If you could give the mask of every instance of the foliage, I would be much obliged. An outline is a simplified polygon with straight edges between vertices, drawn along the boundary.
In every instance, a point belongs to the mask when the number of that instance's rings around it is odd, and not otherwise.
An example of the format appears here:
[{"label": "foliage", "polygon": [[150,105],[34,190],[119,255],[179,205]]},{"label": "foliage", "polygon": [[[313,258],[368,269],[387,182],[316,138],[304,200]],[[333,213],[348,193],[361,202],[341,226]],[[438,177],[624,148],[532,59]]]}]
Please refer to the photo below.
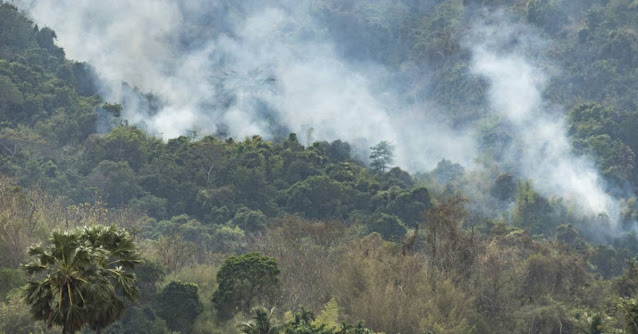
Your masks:
[{"label": "foliage", "polygon": [[217,279],[219,286],[213,295],[212,300],[221,318],[228,318],[237,311],[250,312],[251,306],[257,303],[263,303],[272,305],[276,300],[280,287],[280,282],[278,276],[280,273],[275,259],[271,257],[261,255],[257,253],[247,253],[240,256],[231,256],[226,259],[217,273]]},{"label": "foliage", "polygon": [[34,322],[29,311],[29,307],[25,304],[19,291],[13,291],[7,295],[7,297],[0,301],[0,324],[0,333],[22,334],[43,333],[60,333],[59,328],[48,329],[44,323],[38,322]]},{"label": "foliage", "polygon": [[446,184],[451,183],[458,182],[464,173],[464,169],[461,165],[457,164],[445,159],[443,159],[438,163],[436,168],[432,171],[432,175],[436,181],[442,184]]},{"label": "foliage", "polygon": [[508,173],[498,175],[491,189],[491,194],[498,199],[504,201],[513,199],[516,192],[517,186],[515,181],[512,175]]},{"label": "foliage", "polygon": [[370,148],[371,152],[369,157],[371,161],[370,166],[373,170],[379,173],[385,173],[389,165],[393,163],[394,159],[394,147],[388,141],[383,141]]},{"label": "foliage", "polygon": [[158,294],[157,299],[158,306],[157,311],[158,316],[165,320],[169,329],[186,333],[190,333],[194,321],[203,311],[203,306],[199,299],[197,285],[178,281],[172,281]]},{"label": "foliage", "polygon": [[385,214],[378,214],[371,217],[371,221],[367,225],[368,230],[370,233],[375,232],[379,233],[384,239],[397,242],[401,240],[407,231],[405,225],[397,217]]},{"label": "foliage", "polygon": [[314,325],[315,318],[313,313],[302,308],[302,309],[294,314],[294,320],[286,325],[285,334],[332,334],[332,329],[326,327],[325,323],[318,326]]},{"label": "foliage", "polygon": [[30,277],[25,293],[25,298],[34,319],[44,321],[48,326],[57,325],[63,327],[63,333],[75,333],[85,325],[95,330],[104,328],[122,316],[125,306],[123,299],[136,300],[139,292],[134,275],[130,271],[141,261],[131,237],[124,231],[115,227],[94,226],[82,228],[71,232],[52,232],[47,246],[37,245],[29,248],[30,262],[23,266]]},{"label": "foliage", "polygon": [[271,323],[272,309],[269,313],[265,308],[257,308],[253,311],[254,313],[252,322],[241,323],[238,327],[241,333],[250,334],[275,334],[279,333],[279,326]]},{"label": "foliage", "polygon": [[121,321],[111,326],[104,331],[105,334],[137,333],[142,334],[167,333],[169,332],[164,321],[156,316],[152,308],[148,307],[143,308],[137,307],[132,307],[127,310]]},{"label": "foliage", "polygon": [[620,301],[620,308],[625,319],[625,329],[627,333],[633,334],[638,333],[638,302],[634,299],[625,299]]},{"label": "foliage", "polygon": [[232,224],[236,226],[245,231],[254,233],[263,231],[266,227],[266,217],[261,211],[257,210],[252,210],[245,208],[239,208],[237,212],[231,221]]},{"label": "foliage", "polygon": [[0,268],[0,300],[3,300],[6,295],[14,289],[18,288],[26,284],[25,278],[22,272],[18,270],[6,268]]},{"label": "foliage", "polygon": [[[371,148],[368,158],[360,143],[313,141],[311,129],[302,144],[295,134],[263,138],[257,135],[240,140],[198,134],[164,140],[126,122],[126,101],[104,101],[98,94],[97,76],[89,65],[67,60],[53,29],[37,26],[10,4],[0,3],[0,239],[0,333],[54,333],[93,329],[111,333],[168,333],[170,329],[196,333],[229,333],[237,329],[231,318],[246,315],[252,306],[278,306],[287,311],[308,306],[281,322],[281,312],[257,308],[252,319],[239,327],[243,332],[336,333],[486,333],[635,332],[638,273],[635,263],[638,250],[633,226],[638,217],[635,194],[638,185],[635,154],[638,150],[637,7],[635,0],[556,1],[552,0],[366,1],[317,0],[309,13],[328,28],[320,32],[340,57],[364,64],[377,64],[385,68],[399,97],[416,109],[435,104],[453,129],[465,130],[479,119],[478,168],[470,170],[442,156],[434,169],[413,175],[393,165],[394,147],[386,140]],[[489,82],[473,75],[467,43],[478,16],[497,7],[506,15],[541,32],[545,50],[531,56],[550,74],[543,98],[550,104],[564,105],[564,120],[574,154],[591,160],[620,204],[619,223],[613,230],[609,216],[586,217],[576,205],[542,193],[510,166],[510,153],[525,148],[512,145],[520,135],[498,117],[486,117]],[[119,253],[109,239],[95,236],[116,234],[139,245],[146,262],[139,265],[137,252]],[[27,288],[28,305],[19,299],[26,278],[16,269],[26,259],[25,248],[40,241],[46,245],[33,248]],[[154,111],[161,99],[123,83],[123,92],[136,95]],[[73,229],[92,224],[117,225],[129,233],[114,227]],[[240,18],[246,7],[228,3]],[[124,304],[139,291],[138,305]],[[402,155],[403,162],[423,158]],[[127,256],[129,263],[111,263]]]},{"label": "foliage", "polygon": [[514,214],[514,224],[523,228],[529,229],[533,234],[539,234],[552,235],[556,228],[560,222],[560,207],[556,208],[561,203],[554,203],[536,193],[529,182],[521,182],[518,187],[518,191],[516,197],[516,206]]},{"label": "foliage", "polygon": [[323,325],[328,328],[337,328],[340,322],[339,315],[339,307],[335,299],[333,297],[324,307],[314,321],[312,325],[319,326]]}]

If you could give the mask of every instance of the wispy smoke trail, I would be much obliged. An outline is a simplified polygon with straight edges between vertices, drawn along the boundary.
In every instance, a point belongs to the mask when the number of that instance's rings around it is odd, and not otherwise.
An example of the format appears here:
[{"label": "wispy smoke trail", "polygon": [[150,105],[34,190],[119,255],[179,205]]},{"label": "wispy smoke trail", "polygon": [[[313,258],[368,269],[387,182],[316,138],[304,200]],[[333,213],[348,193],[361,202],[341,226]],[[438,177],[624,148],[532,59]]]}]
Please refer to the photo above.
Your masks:
[{"label": "wispy smoke trail", "polygon": [[489,98],[493,110],[511,126],[515,134],[517,152],[510,152],[509,159],[516,159],[516,164],[522,176],[531,179],[535,188],[546,196],[560,196],[575,203],[589,214],[606,213],[613,222],[617,220],[617,202],[605,192],[602,178],[590,160],[576,156],[572,153],[564,122],[556,110],[557,106],[548,105],[543,99],[543,93],[547,83],[547,75],[536,63],[543,43],[529,27],[518,24],[508,19],[504,13],[498,12],[475,27],[470,43],[473,55],[472,71],[490,81]]}]

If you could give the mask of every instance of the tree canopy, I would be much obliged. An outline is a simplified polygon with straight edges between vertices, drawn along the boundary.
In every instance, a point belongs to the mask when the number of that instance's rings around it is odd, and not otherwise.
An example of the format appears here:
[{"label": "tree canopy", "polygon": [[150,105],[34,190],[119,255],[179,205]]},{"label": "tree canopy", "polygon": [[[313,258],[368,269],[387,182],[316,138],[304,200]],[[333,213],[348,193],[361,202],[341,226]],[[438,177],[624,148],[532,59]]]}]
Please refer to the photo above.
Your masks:
[{"label": "tree canopy", "polygon": [[219,270],[217,275],[217,279],[219,286],[213,295],[212,300],[219,314],[222,318],[226,318],[238,311],[250,312],[252,306],[256,303],[274,304],[280,290],[280,284],[279,277],[280,271],[274,258],[256,253],[247,253],[240,256],[231,256],[226,259]]},{"label": "tree canopy", "polygon": [[[123,82],[119,99],[105,92],[92,66],[67,59],[54,29],[36,25],[13,5],[0,2],[0,334],[101,332],[110,334],[151,333],[295,333],[370,334],[376,332],[413,334],[434,333],[636,333],[638,281],[637,202],[638,102],[636,25],[638,10],[635,0],[381,1],[314,0],[308,14],[324,29],[316,29],[306,22],[281,28],[286,38],[315,35],[337,58],[364,70],[378,64],[397,98],[410,106],[409,110],[387,109],[391,117],[415,117],[414,127],[439,118],[460,137],[438,137],[436,131],[427,139],[450,150],[450,157],[418,151],[420,139],[394,145],[385,140],[371,147],[384,133],[347,142],[326,133],[326,142],[304,124],[288,129],[264,109],[270,133],[252,133],[244,138],[230,138],[223,124],[214,124],[220,131],[210,134],[194,129],[169,140],[147,130],[147,123],[125,118],[137,107],[151,114],[160,111],[163,97]],[[519,158],[523,134],[489,109],[490,82],[474,74],[468,42],[484,11],[503,13],[518,27],[533,30],[543,47],[527,55],[547,72],[542,104],[552,106],[552,117],[564,123],[570,155],[600,171],[599,182],[618,205],[614,215],[585,214],[579,204],[557,196],[544,185],[525,177]],[[227,22],[214,15],[201,20],[184,20],[189,26],[179,33],[225,43]],[[463,140],[467,130],[475,140],[476,158],[468,167],[453,159],[454,140]],[[254,2],[220,2],[217,8],[244,18]],[[161,41],[196,50],[202,44],[171,36]],[[217,96],[201,108],[237,101]],[[424,160],[433,165],[416,171],[412,162]],[[383,95],[382,84],[371,83],[370,90]],[[272,90],[290,89],[268,80]],[[290,49],[302,57],[305,49]],[[511,40],[509,48],[525,41]],[[183,67],[162,70],[179,72]]]}]

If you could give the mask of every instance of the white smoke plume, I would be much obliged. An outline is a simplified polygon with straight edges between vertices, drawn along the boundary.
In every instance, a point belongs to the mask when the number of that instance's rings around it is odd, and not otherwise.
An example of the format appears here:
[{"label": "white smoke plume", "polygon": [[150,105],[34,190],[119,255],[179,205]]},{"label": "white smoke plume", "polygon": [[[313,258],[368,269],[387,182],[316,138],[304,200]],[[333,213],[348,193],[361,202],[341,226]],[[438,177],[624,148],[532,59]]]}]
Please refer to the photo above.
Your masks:
[{"label": "white smoke plume", "polygon": [[543,92],[547,86],[548,76],[538,63],[542,60],[543,42],[530,27],[516,23],[510,19],[501,11],[490,15],[488,19],[475,26],[470,43],[473,56],[472,71],[488,80],[490,84],[488,96],[493,111],[511,127],[516,136],[515,152],[510,152],[510,159],[516,159],[516,165],[523,177],[531,179],[535,188],[546,197],[557,196],[565,198],[584,210],[587,215],[607,214],[613,223],[617,221],[618,204],[604,189],[604,182],[592,162],[584,157],[575,156],[572,152],[560,107],[547,104],[543,98]]},{"label": "white smoke plume", "polygon": [[[83,0],[27,0],[23,6],[39,24],[52,27],[57,33],[58,42],[66,51],[69,58],[87,62],[93,66],[104,84],[103,95],[111,101],[127,101],[124,115],[129,121],[165,138],[172,138],[195,130],[204,134],[219,134],[241,138],[258,134],[267,138],[284,135],[289,131],[298,133],[301,140],[345,140],[359,147],[367,148],[383,140],[391,141],[397,149],[397,165],[412,171],[428,170],[444,157],[472,168],[478,151],[473,129],[453,129],[448,123],[441,107],[403,103],[386,79],[389,71],[380,64],[359,62],[339,56],[325,28],[311,15],[314,1],[237,1],[119,0],[105,1]],[[562,119],[554,112],[557,107],[546,104],[542,98],[548,77],[533,55],[541,53],[542,43],[529,28],[509,20],[502,12],[490,17],[491,22],[473,27],[465,45],[473,54],[472,72],[490,81],[489,100],[493,113],[507,121],[514,130],[517,148],[509,152],[510,161],[522,177],[532,179],[535,188],[545,196],[560,196],[580,205],[587,214],[607,213],[614,221],[616,203],[604,192],[601,178],[590,160],[573,156]],[[123,80],[159,97],[162,103],[158,110],[150,110],[130,96],[130,90],[121,88]]]},{"label": "white smoke plume", "polygon": [[[221,134],[241,138],[258,134],[269,139],[288,131],[298,133],[301,140],[307,140],[305,134],[311,131],[313,140],[345,140],[365,149],[383,140],[391,141],[397,149],[397,163],[404,168],[416,170],[431,168],[444,157],[471,166],[475,150],[472,135],[453,130],[443,120],[430,117],[426,107],[406,105],[379,83],[387,75],[383,67],[377,64],[353,63],[336,55],[334,45],[310,13],[313,1],[275,1],[252,2],[149,0],[132,1],[122,0],[105,1],[79,0],[34,0],[27,7],[36,22],[52,27],[58,35],[58,42],[67,52],[68,58],[89,62],[105,84],[103,95],[108,99],[118,101],[129,98],[124,114],[130,123],[139,125],[168,139],[196,130],[204,134]],[[158,113],[150,113],[130,98],[120,86],[123,81],[159,96],[163,103]]]}]

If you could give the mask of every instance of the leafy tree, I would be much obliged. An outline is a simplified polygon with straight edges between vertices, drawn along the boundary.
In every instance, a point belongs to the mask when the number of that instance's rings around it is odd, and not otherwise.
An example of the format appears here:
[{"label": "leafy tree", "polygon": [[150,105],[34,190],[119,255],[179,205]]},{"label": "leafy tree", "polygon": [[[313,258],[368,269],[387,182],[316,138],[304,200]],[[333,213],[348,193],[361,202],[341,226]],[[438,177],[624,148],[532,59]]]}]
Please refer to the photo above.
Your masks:
[{"label": "leafy tree", "polygon": [[47,246],[38,245],[30,247],[28,253],[33,259],[23,267],[30,277],[25,294],[25,298],[34,319],[43,321],[49,326],[58,325],[62,327],[64,334],[76,332],[85,325],[94,330],[101,330],[121,317],[125,308],[124,299],[135,301],[138,295],[135,275],[130,272],[141,261],[132,238],[124,230],[114,227],[95,226],[86,227],[70,232],[52,232]]},{"label": "leafy tree", "polygon": [[245,207],[240,207],[234,217],[231,221],[232,224],[238,226],[243,230],[249,232],[254,233],[263,231],[266,227],[266,217],[261,211],[257,210],[251,210]]},{"label": "leafy tree", "polygon": [[33,38],[33,24],[25,16],[20,14],[17,7],[4,1],[3,3],[0,3],[0,31],[12,33],[0,33],[0,46],[2,46],[2,51],[0,54],[4,58],[11,54],[14,54],[25,50],[26,48],[35,46],[35,42]]},{"label": "leafy tree", "polygon": [[604,176],[610,180],[623,182],[630,179],[635,166],[635,151],[638,144],[633,129],[638,119],[635,113],[621,112],[612,106],[603,107],[602,105],[594,103],[576,105],[568,114],[569,126],[569,131],[575,151],[582,154],[586,154],[592,157]]},{"label": "leafy tree", "polygon": [[517,185],[513,176],[509,173],[503,173],[498,176],[494,182],[490,192],[492,196],[502,201],[511,200],[513,199],[516,193]]},{"label": "leafy tree", "polygon": [[40,47],[49,51],[53,54],[58,53],[57,56],[64,56],[64,53],[61,48],[58,48],[55,44],[55,39],[57,39],[56,33],[51,29],[47,27],[38,30],[35,35],[35,39]]},{"label": "leafy tree", "polygon": [[256,168],[252,169],[241,166],[235,167],[234,182],[236,193],[249,208],[257,208],[264,212],[273,212],[271,207],[273,204],[271,202],[274,195],[272,186],[267,182],[263,168]]},{"label": "leafy tree", "polygon": [[248,253],[238,256],[231,256],[226,259],[222,265],[217,275],[218,288],[213,295],[212,299],[219,316],[223,319],[228,319],[238,311],[249,312],[252,305],[256,303],[263,303],[270,304],[274,303],[280,289],[280,282],[278,276],[280,272],[278,268],[276,260],[272,257],[260,255],[259,253]]},{"label": "leafy tree", "polygon": [[628,180],[635,166],[635,155],[631,148],[618,139],[614,140],[607,134],[589,137],[585,142],[588,148],[586,151],[594,156],[595,160],[603,175],[607,177],[614,177],[619,180]]},{"label": "leafy tree", "polygon": [[153,308],[149,307],[142,307],[135,306],[128,308],[126,313],[119,322],[115,323],[105,330],[104,334],[148,334],[165,333],[169,332],[166,325],[165,321],[156,315]]},{"label": "leafy tree", "polygon": [[13,334],[49,333],[45,324],[41,322],[34,322],[30,314],[28,305],[25,304],[20,291],[14,290],[8,294],[4,300],[0,301],[0,333]]},{"label": "leafy tree", "polygon": [[351,147],[349,143],[338,140],[334,140],[329,146],[327,154],[328,158],[333,162],[342,162],[346,161],[350,159],[351,151]]},{"label": "leafy tree", "polygon": [[339,307],[335,299],[333,297],[324,307],[323,309],[316,318],[312,324],[318,326],[324,325],[329,328],[337,328],[339,324]]},{"label": "leafy tree", "polygon": [[430,195],[427,189],[423,187],[418,187],[401,193],[388,203],[387,208],[387,213],[395,215],[403,221],[407,226],[412,227],[423,220],[424,212],[431,207]]},{"label": "leafy tree", "polygon": [[[598,273],[605,279],[610,279],[614,277],[623,276],[615,280],[617,292],[620,296],[624,296],[633,295],[634,291],[638,292],[635,288],[638,287],[630,276],[624,276],[623,271],[629,259],[629,255],[627,251],[622,249],[617,251],[614,247],[606,245],[598,245],[598,246],[591,248],[591,254],[589,260],[593,268]],[[584,241],[581,242],[585,245]]]},{"label": "leafy tree", "polygon": [[213,181],[213,176],[219,175],[219,170],[224,168],[228,162],[224,148],[223,142],[215,137],[207,136],[193,145],[192,149],[194,154],[197,158],[196,164],[200,167],[201,171],[206,175],[206,182],[209,183]]},{"label": "leafy tree", "polygon": [[22,272],[16,269],[0,268],[0,300],[2,300],[6,294],[10,292],[10,291],[23,285],[26,283],[25,278]]},{"label": "leafy tree", "polygon": [[246,234],[239,226],[216,226],[211,229],[210,237],[207,241],[202,240],[201,243],[205,245],[206,249],[213,252],[230,254],[235,253],[240,253],[245,250],[246,246],[245,240]]},{"label": "leafy tree", "polygon": [[559,223],[551,202],[534,191],[532,185],[528,182],[519,182],[516,198],[516,206],[514,212],[514,224],[522,228],[529,229],[532,233],[537,234],[552,235]]},{"label": "leafy tree", "polygon": [[626,264],[621,276],[617,278],[614,282],[614,287],[620,297],[630,298],[638,293],[638,266],[634,260],[629,260]]},{"label": "leafy tree", "polygon": [[126,161],[134,170],[138,170],[142,165],[146,158],[148,146],[150,141],[146,133],[135,127],[119,126],[106,135],[100,143],[100,147],[95,150],[93,154],[99,154],[94,158],[98,164],[102,160],[109,160],[119,162]]},{"label": "leafy tree", "polygon": [[289,164],[287,164],[284,177],[287,182],[291,183],[295,183],[303,180],[316,173],[315,168],[303,157],[292,160]]},{"label": "leafy tree", "polygon": [[167,211],[166,210],[167,203],[167,199],[161,198],[148,194],[142,197],[138,198],[134,198],[128,202],[132,208],[148,214],[151,217],[159,219],[166,218]]},{"label": "leafy tree", "polygon": [[371,152],[369,157],[371,161],[370,166],[373,170],[379,173],[385,173],[386,169],[393,163],[394,159],[394,146],[386,141],[382,141],[374,146],[370,148]]},{"label": "leafy tree", "polygon": [[632,298],[630,299],[621,299],[619,307],[622,312],[621,313],[625,321],[625,329],[627,333],[632,334],[638,334],[638,300]]},{"label": "leafy tree", "polygon": [[125,161],[116,162],[108,160],[103,160],[91,173],[88,179],[89,183],[104,193],[104,197],[109,205],[114,206],[125,204],[140,191],[135,181],[135,175],[133,171]]},{"label": "leafy tree", "polygon": [[528,10],[527,17],[529,21],[538,25],[550,32],[552,32],[559,28],[563,22],[567,20],[567,16],[563,12],[560,7],[560,1],[544,0],[532,0],[528,5]]},{"label": "leafy tree", "polygon": [[395,216],[381,213],[373,215],[367,225],[368,233],[376,232],[380,234],[385,239],[390,241],[399,242],[407,232],[407,229],[405,225],[400,219]]},{"label": "leafy tree", "polygon": [[450,160],[443,159],[438,163],[436,168],[432,171],[432,175],[438,183],[442,184],[446,184],[459,181],[464,174],[464,168],[460,164],[451,162]]},{"label": "leafy tree", "polygon": [[343,218],[343,214],[342,210],[346,209],[348,202],[352,199],[347,190],[342,183],[336,181],[326,176],[322,175],[320,176],[312,176],[303,181],[294,184],[282,194],[282,198],[285,203],[286,208],[292,212],[304,215],[309,218]]},{"label": "leafy tree", "polygon": [[194,321],[203,311],[203,306],[198,295],[198,288],[195,284],[178,281],[171,281],[157,297],[158,303],[157,314],[166,321],[167,325],[171,330],[178,331],[185,333],[190,333]]},{"label": "leafy tree", "polygon": [[556,240],[565,244],[572,246],[577,246],[581,241],[578,232],[572,225],[569,224],[565,225],[560,225],[556,230]]},{"label": "leafy tree", "polygon": [[159,264],[147,260],[136,267],[135,272],[138,282],[140,293],[139,303],[144,304],[151,303],[156,293],[156,284],[166,275]]},{"label": "leafy tree", "polygon": [[115,117],[120,117],[123,109],[122,105],[118,104],[104,103],[104,104],[102,107],[104,110],[110,113]]},{"label": "leafy tree", "polygon": [[[14,112],[10,112],[9,108],[14,107],[19,104],[23,103],[23,98],[22,94],[11,80],[11,79],[6,76],[0,75],[0,111],[3,115],[1,120],[11,120],[18,117],[20,113]],[[12,115],[14,117],[6,118],[5,119],[6,115]]]},{"label": "leafy tree", "polygon": [[384,184],[384,188],[390,188],[396,186],[401,188],[406,189],[410,188],[413,184],[412,176],[407,172],[402,170],[398,167],[393,167],[385,174],[380,178]]}]

